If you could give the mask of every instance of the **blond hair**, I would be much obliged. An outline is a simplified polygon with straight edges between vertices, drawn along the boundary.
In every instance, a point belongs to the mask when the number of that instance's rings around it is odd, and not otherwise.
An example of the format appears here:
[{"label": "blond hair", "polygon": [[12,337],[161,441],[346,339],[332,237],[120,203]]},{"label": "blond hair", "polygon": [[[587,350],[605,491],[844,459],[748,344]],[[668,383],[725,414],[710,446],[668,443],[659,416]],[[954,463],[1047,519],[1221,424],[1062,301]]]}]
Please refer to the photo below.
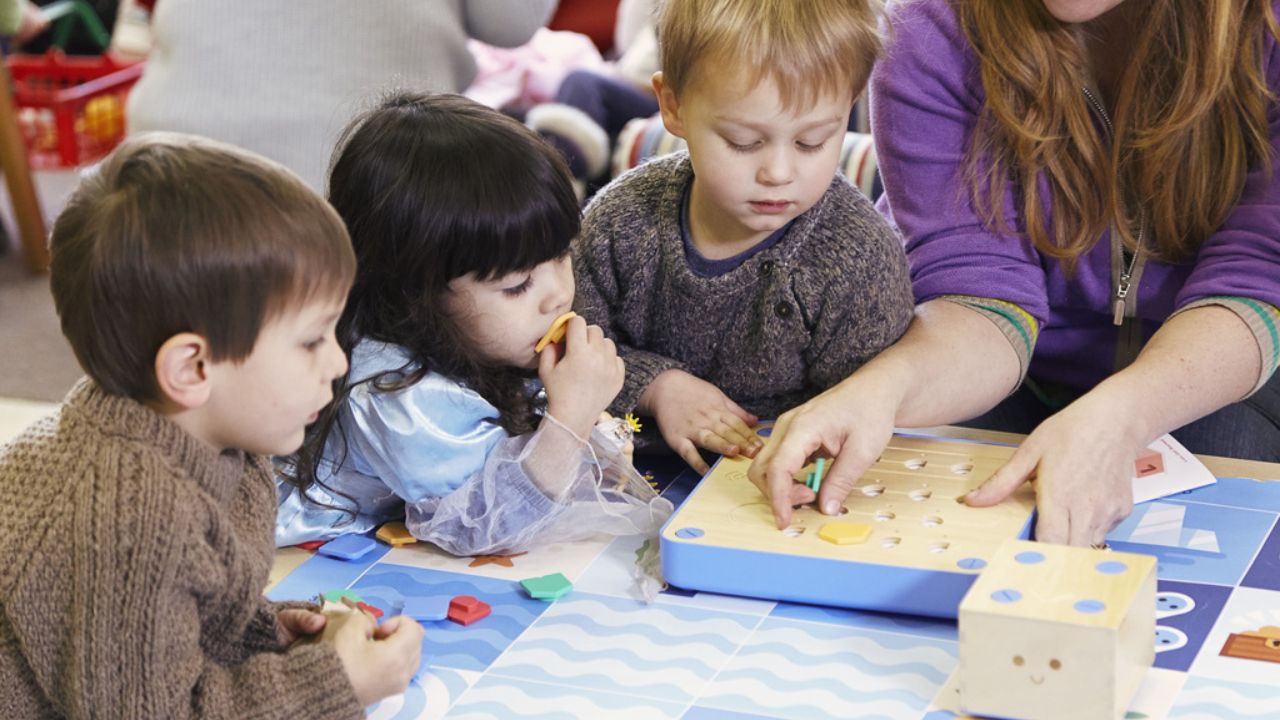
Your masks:
[{"label": "blond hair", "polygon": [[882,0],[664,0],[659,7],[657,21],[661,68],[665,82],[678,97],[698,71],[704,73],[711,67],[736,68],[746,72],[752,86],[769,77],[777,85],[785,109],[813,105],[821,97],[853,91],[850,97],[857,97],[865,86],[873,64],[883,48],[879,26],[883,5]]},{"label": "blond hair", "polygon": [[[1262,71],[1265,35],[1278,35],[1270,0],[1153,0],[1133,40],[1133,50],[1119,81],[1111,142],[1099,134],[1082,88],[1088,65],[1078,30],[1051,17],[1040,0],[957,0],[954,4],[964,31],[977,53],[986,100],[968,150],[967,176],[974,200],[990,226],[1006,230],[1002,209],[1007,183],[1015,181],[1024,230],[1041,253],[1061,259],[1069,271],[1113,223],[1126,247],[1136,247],[1136,226],[1146,225],[1144,248],[1162,260],[1186,260],[1221,225],[1240,198],[1249,169],[1272,168],[1267,109],[1273,97]],[[1044,179],[1053,216],[1052,228],[1044,211]]]}]

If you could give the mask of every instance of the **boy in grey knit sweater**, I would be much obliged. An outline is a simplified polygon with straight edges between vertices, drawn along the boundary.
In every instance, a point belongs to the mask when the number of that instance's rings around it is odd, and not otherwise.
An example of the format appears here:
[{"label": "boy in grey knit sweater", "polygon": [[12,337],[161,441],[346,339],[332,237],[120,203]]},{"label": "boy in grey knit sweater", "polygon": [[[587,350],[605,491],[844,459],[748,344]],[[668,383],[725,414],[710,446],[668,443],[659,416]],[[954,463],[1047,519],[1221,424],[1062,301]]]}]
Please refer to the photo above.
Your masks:
[{"label": "boy in grey knit sweater", "polygon": [[652,79],[667,130],[687,141],[689,150],[644,164],[612,182],[590,204],[574,250],[578,312],[615,339],[627,368],[625,384],[611,409],[619,413],[636,409],[655,418],[665,441],[699,472],[708,470],[698,448],[730,456],[755,454],[763,444],[750,428],[760,419],[771,418],[835,384],[902,335],[911,319],[913,305],[907,263],[899,238],[866,198],[836,171],[848,115],[880,49],[877,0],[814,0],[801,3],[751,0],[668,0],[659,11],[658,26],[662,70]]}]

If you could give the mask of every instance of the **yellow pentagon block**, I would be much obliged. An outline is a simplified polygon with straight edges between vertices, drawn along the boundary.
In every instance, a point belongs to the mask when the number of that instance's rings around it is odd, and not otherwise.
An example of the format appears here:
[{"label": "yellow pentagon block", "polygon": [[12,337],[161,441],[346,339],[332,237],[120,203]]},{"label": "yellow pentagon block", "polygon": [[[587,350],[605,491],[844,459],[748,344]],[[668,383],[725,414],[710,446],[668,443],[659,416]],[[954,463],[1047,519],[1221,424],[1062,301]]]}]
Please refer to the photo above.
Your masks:
[{"label": "yellow pentagon block", "polygon": [[393,521],[382,525],[376,533],[376,537],[380,540],[392,546],[398,546],[412,544],[418,541],[407,529],[403,522]]},{"label": "yellow pentagon block", "polygon": [[818,536],[822,539],[837,545],[860,544],[866,541],[870,535],[872,530],[871,525],[863,523],[835,522],[830,522],[823,525],[818,532]]}]

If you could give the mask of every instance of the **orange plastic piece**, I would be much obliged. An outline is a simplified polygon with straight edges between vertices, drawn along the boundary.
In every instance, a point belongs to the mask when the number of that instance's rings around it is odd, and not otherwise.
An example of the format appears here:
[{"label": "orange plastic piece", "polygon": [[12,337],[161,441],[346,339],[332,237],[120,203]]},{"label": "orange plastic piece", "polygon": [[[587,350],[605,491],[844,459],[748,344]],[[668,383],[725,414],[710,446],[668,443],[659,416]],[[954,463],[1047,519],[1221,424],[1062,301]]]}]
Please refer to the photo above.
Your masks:
[{"label": "orange plastic piece", "polygon": [[535,352],[540,352],[549,344],[559,342],[564,338],[566,325],[571,319],[577,315],[576,312],[570,311],[558,317],[554,320],[547,332],[539,341],[535,347]]},{"label": "orange plastic piece", "polygon": [[376,534],[377,539],[394,547],[412,544],[419,542],[407,529],[404,523],[399,521],[393,521],[385,524],[380,527]]}]

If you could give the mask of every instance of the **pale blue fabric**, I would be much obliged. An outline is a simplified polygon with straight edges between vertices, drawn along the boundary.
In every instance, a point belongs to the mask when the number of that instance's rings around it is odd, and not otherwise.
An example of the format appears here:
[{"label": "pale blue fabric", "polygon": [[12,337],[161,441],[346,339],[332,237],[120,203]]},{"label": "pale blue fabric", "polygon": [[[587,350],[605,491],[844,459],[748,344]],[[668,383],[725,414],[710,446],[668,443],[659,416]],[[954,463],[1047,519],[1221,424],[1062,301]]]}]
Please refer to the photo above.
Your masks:
[{"label": "pale blue fabric", "polygon": [[[513,437],[492,421],[498,410],[472,390],[433,372],[411,386],[391,391],[377,389],[412,369],[403,347],[365,340],[352,351],[350,377],[355,385],[339,411],[338,428],[325,450],[318,484],[307,490],[312,503],[287,483],[278,482],[277,545],[282,546],[369,530],[402,516],[411,534],[456,555],[514,553],[541,544],[574,540],[601,533],[617,535],[653,534],[671,513],[671,503],[657,496],[621,452],[629,438],[604,430],[618,423],[598,425],[585,440],[548,415],[534,431]],[[531,379],[528,392],[540,392],[540,385]]]},{"label": "pale blue fabric", "polygon": [[[389,392],[377,390],[373,382],[385,373],[410,370],[408,354],[400,346],[364,340],[352,352],[349,376],[357,383],[339,413],[339,427],[346,440],[345,456],[336,437],[326,447],[320,485],[308,490],[313,502],[308,502],[291,486],[278,482],[277,546],[285,546],[355,532],[365,532],[405,514],[404,501],[414,503],[447,496],[478,475],[499,443],[513,441],[501,427],[486,420],[498,417],[498,411],[475,392],[436,373],[428,373],[421,381],[403,389]],[[506,472],[499,496],[490,500],[508,505],[506,526],[523,524],[531,515],[550,513],[555,504],[519,472]],[[513,508],[525,508],[527,513],[513,513]],[[355,511],[356,517],[337,508]]]}]

